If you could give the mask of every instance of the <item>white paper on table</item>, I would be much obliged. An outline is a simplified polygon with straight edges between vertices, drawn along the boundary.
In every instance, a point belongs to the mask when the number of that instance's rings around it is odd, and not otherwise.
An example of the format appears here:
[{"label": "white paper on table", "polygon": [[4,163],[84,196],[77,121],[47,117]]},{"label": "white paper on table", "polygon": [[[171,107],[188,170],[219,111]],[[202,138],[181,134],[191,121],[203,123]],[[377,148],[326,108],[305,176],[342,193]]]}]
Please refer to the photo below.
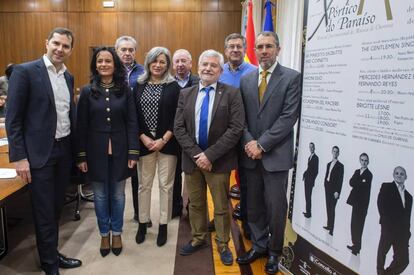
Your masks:
[{"label": "white paper on table", "polygon": [[8,142],[7,138],[0,138],[0,146],[7,145],[8,145]]},{"label": "white paper on table", "polygon": [[16,171],[14,170],[16,169],[8,168],[0,168],[0,178],[2,179],[15,178],[17,175]]}]

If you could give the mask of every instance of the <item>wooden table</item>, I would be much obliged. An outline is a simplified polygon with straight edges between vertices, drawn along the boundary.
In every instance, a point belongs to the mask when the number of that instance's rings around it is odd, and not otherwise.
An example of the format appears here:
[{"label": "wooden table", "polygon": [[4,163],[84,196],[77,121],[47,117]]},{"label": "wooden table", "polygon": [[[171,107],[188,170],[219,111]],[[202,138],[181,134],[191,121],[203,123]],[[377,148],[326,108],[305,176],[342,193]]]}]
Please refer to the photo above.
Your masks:
[{"label": "wooden table", "polygon": [[[6,208],[6,204],[8,200],[27,190],[27,183],[25,183],[18,177],[11,179],[0,179],[0,259],[6,255],[7,251],[7,223]],[[0,168],[14,168],[14,165],[9,163],[8,154],[8,146],[7,145],[3,146],[0,146]]]}]

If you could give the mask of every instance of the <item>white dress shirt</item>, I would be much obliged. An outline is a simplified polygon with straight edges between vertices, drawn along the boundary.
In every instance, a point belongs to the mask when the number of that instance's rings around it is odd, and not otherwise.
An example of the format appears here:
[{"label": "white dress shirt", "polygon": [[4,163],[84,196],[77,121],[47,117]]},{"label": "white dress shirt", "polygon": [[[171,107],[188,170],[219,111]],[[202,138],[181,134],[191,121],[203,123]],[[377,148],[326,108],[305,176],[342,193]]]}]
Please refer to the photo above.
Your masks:
[{"label": "white dress shirt", "polygon": [[65,70],[66,72],[66,67],[63,63],[61,70],[57,72],[55,67],[46,55],[44,55],[43,58],[48,73],[54,96],[57,118],[57,125],[56,129],[55,138],[60,138],[68,136],[70,133],[70,119],[69,115],[70,109],[70,93],[64,75]]}]

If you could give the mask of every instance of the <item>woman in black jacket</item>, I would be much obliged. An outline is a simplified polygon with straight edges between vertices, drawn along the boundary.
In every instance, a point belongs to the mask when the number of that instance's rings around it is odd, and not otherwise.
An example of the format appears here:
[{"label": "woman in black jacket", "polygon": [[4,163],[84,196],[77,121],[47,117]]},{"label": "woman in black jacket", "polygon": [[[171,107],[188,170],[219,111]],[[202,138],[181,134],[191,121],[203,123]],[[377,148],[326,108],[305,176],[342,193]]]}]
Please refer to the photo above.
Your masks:
[{"label": "woman in black jacket", "polygon": [[140,127],[139,138],[140,136],[141,156],[138,164],[139,186],[138,194],[139,210],[139,227],[136,236],[136,242],[141,243],[145,240],[145,236],[147,228],[147,224],[150,220],[151,192],[153,181],[155,176],[156,168],[158,173],[160,212],[159,228],[157,240],[157,246],[163,246],[167,240],[167,224],[170,220],[172,208],[172,191],[174,180],[177,158],[178,144],[173,135],[173,130],[174,120],[180,89],[178,85],[170,74],[171,60],[170,53],[167,48],[159,47],[155,47],[150,50],[146,56],[144,67],[145,71],[138,79],[138,84],[133,91],[136,102],[138,121]]},{"label": "woman in black jacket", "polygon": [[134,98],[126,80],[124,68],[117,54],[110,48],[102,47],[95,50],[91,63],[91,84],[82,88],[77,110],[77,148],[78,166],[81,171],[86,173],[93,186],[95,210],[97,217],[98,225],[102,239],[100,250],[101,254],[104,258],[110,251],[110,231],[112,231],[112,250],[115,255],[120,255],[122,248],[121,236],[125,203],[125,180],[130,176],[130,171],[136,164],[138,157],[138,130]]}]

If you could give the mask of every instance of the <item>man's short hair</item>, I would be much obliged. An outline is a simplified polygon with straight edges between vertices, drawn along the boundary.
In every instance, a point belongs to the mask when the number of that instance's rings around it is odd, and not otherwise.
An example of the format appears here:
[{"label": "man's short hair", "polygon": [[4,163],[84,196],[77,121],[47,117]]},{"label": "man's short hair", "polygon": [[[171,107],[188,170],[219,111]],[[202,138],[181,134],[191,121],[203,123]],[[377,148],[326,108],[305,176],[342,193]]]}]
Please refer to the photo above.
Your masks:
[{"label": "man's short hair", "polygon": [[187,55],[188,56],[190,61],[192,61],[192,57],[189,51],[185,49],[179,49],[175,51],[173,55],[173,59],[174,61],[174,56],[179,53],[183,53]]},{"label": "man's short hair", "polygon": [[135,51],[137,47],[137,43],[136,41],[133,37],[129,36],[125,36],[127,35],[123,36],[122,36],[118,38],[117,39],[115,43],[115,49],[116,51],[119,47],[119,44],[125,41],[130,42],[134,45]]},{"label": "man's short hair", "polygon": [[243,47],[245,50],[247,46],[246,43],[246,38],[242,35],[238,33],[233,33],[229,35],[225,38],[224,44],[224,48],[227,48],[228,42],[229,40],[236,39],[241,39],[242,41]]},{"label": "man's short hair", "polygon": [[332,151],[335,149],[337,149],[339,153],[340,150],[339,147],[335,145],[335,146],[332,147]]},{"label": "man's short hair", "polygon": [[71,38],[71,48],[73,48],[74,41],[74,37],[72,31],[66,28],[60,27],[56,27],[58,28],[54,28],[49,34],[47,40],[51,40],[52,39],[54,34],[56,33],[61,35],[65,35],[69,38]]},{"label": "man's short hair", "polygon": [[257,35],[256,40],[257,42],[257,39],[259,36],[272,37],[275,39],[276,46],[279,47],[280,45],[279,39],[278,35],[274,32],[266,31],[262,31],[264,32],[261,32]]},{"label": "man's short hair", "polygon": [[198,65],[200,66],[202,60],[206,57],[217,57],[219,59],[219,63],[222,69],[224,68],[224,59],[223,55],[220,52],[210,49],[201,53],[201,54],[199,58]]},{"label": "man's short hair", "polygon": [[363,152],[365,153],[361,153],[359,157],[360,158],[364,156],[368,158],[366,159],[369,160],[369,155],[368,157],[367,153]]}]

